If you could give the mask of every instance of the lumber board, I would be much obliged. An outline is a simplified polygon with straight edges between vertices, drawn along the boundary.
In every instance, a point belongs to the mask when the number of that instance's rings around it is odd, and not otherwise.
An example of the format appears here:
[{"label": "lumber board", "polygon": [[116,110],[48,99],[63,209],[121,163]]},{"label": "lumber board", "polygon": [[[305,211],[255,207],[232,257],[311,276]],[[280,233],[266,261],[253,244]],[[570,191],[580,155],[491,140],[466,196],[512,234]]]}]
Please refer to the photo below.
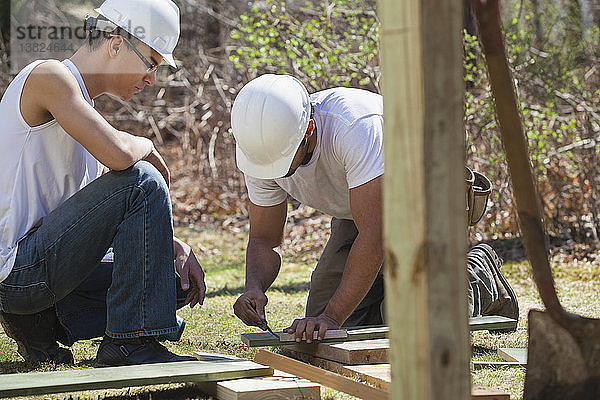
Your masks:
[{"label": "lumber board", "polygon": [[[373,339],[378,339],[387,337],[389,330],[388,326],[377,326],[379,327],[351,328],[340,330],[333,330],[334,334],[328,335],[330,331],[327,331],[324,339],[319,341],[319,343],[333,343],[349,341]],[[247,333],[241,334],[241,341],[250,347],[275,346],[279,346],[294,343],[294,339],[285,341],[275,337],[268,332],[261,332],[257,333]],[[340,331],[346,333],[339,333]]]},{"label": "lumber board", "polygon": [[[388,338],[389,332],[389,327],[385,326],[376,326],[372,327],[350,327],[345,329],[347,335],[335,334],[345,337],[335,337],[327,336],[318,343],[335,343],[353,341],[377,339],[383,339]],[[479,317],[473,317],[469,318],[469,328],[471,331],[484,330],[502,330],[515,328],[518,325],[516,320],[500,316],[481,316]],[[289,342],[283,342],[268,332],[259,332],[257,333],[247,333],[241,334],[241,338],[242,342],[250,347],[279,346],[289,344]],[[343,330],[334,330],[337,331],[345,331]]]},{"label": "lumber board", "polygon": [[388,361],[389,339],[372,339],[370,340],[345,342],[341,343],[330,343],[332,344],[317,343],[310,345],[290,345],[284,347],[293,351],[310,354],[321,358],[349,365],[385,363]]},{"label": "lumber board", "polygon": [[493,368],[517,367],[525,367],[528,365],[525,363],[518,362],[500,361],[472,361],[472,369]]},{"label": "lumber board", "polygon": [[345,377],[293,359],[285,356],[260,349],[254,358],[255,362],[271,366],[272,368],[286,372],[321,384],[354,396],[365,399],[384,400],[388,399],[388,392],[381,389],[372,387]]},{"label": "lumber board", "polygon": [[466,264],[466,229],[464,165],[464,81],[461,31],[463,22],[463,2],[431,0],[379,0],[377,12],[381,19],[381,48],[382,92],[384,96],[384,140],[386,173],[383,191],[384,219],[386,321],[391,329],[390,359],[393,363],[394,379],[391,388],[392,397],[414,400],[442,400],[467,399],[470,390],[469,375],[467,367],[470,354],[465,295],[467,291]]},{"label": "lumber board", "polygon": [[[343,371],[349,374],[353,374],[360,379],[373,384],[383,389],[389,390],[391,379],[391,371],[390,364],[384,364],[364,365],[344,366]],[[472,385],[471,398],[473,400],[496,400],[509,399],[509,395],[501,391],[477,385]]]},{"label": "lumber board", "polygon": [[526,365],[528,357],[528,348],[499,348],[497,352],[499,357],[507,361],[521,363]]},{"label": "lumber board", "polygon": [[[320,399],[320,385],[281,371],[274,371],[272,376],[239,379],[216,382],[203,382],[196,385],[206,393],[220,400],[270,399],[295,399],[300,398],[309,400],[311,399],[316,400]],[[195,351],[194,356],[202,361],[223,362],[245,360],[236,356]]]},{"label": "lumber board", "polygon": [[349,377],[352,374],[362,380],[385,390],[389,390],[391,379],[391,371],[390,364],[387,363],[383,364],[375,364],[363,365],[345,366],[344,371],[348,373]]},{"label": "lumber board", "polygon": [[[294,351],[284,347],[284,353],[289,355],[294,358],[326,370],[351,378],[355,378],[368,383],[378,388],[389,390],[390,380],[385,371],[389,371],[389,364],[354,365],[354,366],[347,365],[308,354]],[[373,367],[371,370],[365,367]]]},{"label": "lumber board", "polygon": [[517,320],[501,316],[494,315],[486,316],[473,317],[469,318],[470,331],[485,330],[503,330],[512,329],[516,328],[517,324]]},{"label": "lumber board", "polygon": [[275,370],[272,376],[231,380],[219,382],[204,382],[197,385],[203,391],[219,400],[282,400],[293,399],[320,400],[320,385],[284,372]]},{"label": "lumber board", "polygon": [[[348,339],[348,332],[345,330],[328,330],[325,334],[324,339],[333,339],[331,338],[340,339]],[[293,334],[282,332],[275,332],[279,337],[280,342],[296,342],[295,334]],[[318,331],[314,331],[312,340],[318,340]],[[304,332],[301,341],[305,341],[307,340],[306,336],[306,332]]]},{"label": "lumber board", "polygon": [[510,395],[507,393],[500,390],[490,388],[479,385],[472,385],[471,392],[471,400],[510,400]]},{"label": "lumber board", "polygon": [[[378,388],[389,391],[391,382],[391,368],[389,363],[380,364],[360,365],[350,366],[306,354],[294,352],[286,349],[285,351],[290,353],[295,357],[299,357],[301,360],[333,372],[352,378],[356,378],[373,385]],[[509,399],[509,395],[498,390],[484,387],[480,385],[473,385],[471,392],[471,400],[492,400],[496,399],[501,400]]]},{"label": "lumber board", "polygon": [[192,355],[200,361],[221,362],[244,361],[247,359],[242,358],[232,355],[228,355],[217,353],[204,352],[198,351],[194,351]]},{"label": "lumber board", "polygon": [[269,375],[273,373],[272,369],[247,360],[237,360],[220,362],[198,361],[193,361],[166,363],[87,369],[44,372],[37,372],[0,375],[0,397],[13,397],[67,392],[87,390],[110,389],[134,386],[179,383],[191,383],[207,381],[217,381]]}]

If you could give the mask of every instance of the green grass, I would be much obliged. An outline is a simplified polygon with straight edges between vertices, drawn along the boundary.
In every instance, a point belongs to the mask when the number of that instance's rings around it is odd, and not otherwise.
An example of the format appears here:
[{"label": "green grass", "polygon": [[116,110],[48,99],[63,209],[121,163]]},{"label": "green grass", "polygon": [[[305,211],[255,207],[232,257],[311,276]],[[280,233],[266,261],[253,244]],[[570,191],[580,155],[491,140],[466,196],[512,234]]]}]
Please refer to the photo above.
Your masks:
[{"label": "green grass", "polygon": [[[251,359],[257,350],[245,347],[239,338],[241,333],[260,331],[256,328],[247,327],[234,316],[232,306],[244,285],[244,265],[246,234],[208,230],[178,229],[176,233],[193,247],[206,272],[207,296],[202,308],[184,308],[178,313],[186,318],[187,326],[181,341],[176,343],[167,342],[168,348],[180,354],[189,354],[196,350],[235,355]],[[317,247],[316,251],[295,253],[289,250],[285,256],[281,272],[268,294],[267,319],[273,329],[283,329],[295,319],[302,316],[309,286],[310,274],[320,253]],[[526,262],[508,264],[503,267],[519,298],[520,316],[518,330],[511,334],[494,335],[484,331],[472,332],[471,337],[474,360],[500,361],[496,354],[498,347],[527,347],[527,311],[532,308],[541,308],[541,302]],[[600,266],[585,260],[554,265],[559,295],[565,307],[570,310],[591,317],[600,317]],[[119,398],[142,399],[201,399],[208,398],[192,387],[181,385],[163,385],[147,387],[113,390],[90,391],[56,395],[29,397],[33,399],[100,399],[115,399]],[[525,368],[479,368],[472,373],[472,381],[478,384],[503,389],[511,394],[511,399],[522,399]],[[22,362],[16,351],[16,344],[1,332],[0,337],[0,372],[5,373],[66,369],[64,366],[41,365],[34,368]],[[99,340],[77,342],[72,348],[76,363],[75,368],[91,368],[99,342]],[[351,397],[327,388],[322,388],[322,399],[347,399]]]},{"label": "green grass", "polygon": [[[517,331],[511,334],[496,335],[485,331],[473,332],[471,335],[473,347],[473,360],[490,361],[502,361],[497,357],[496,352],[499,347],[527,347],[527,314],[530,309],[543,309],[542,303],[531,274],[529,264],[524,262],[503,265],[503,271],[516,293],[519,301],[520,317]],[[556,281],[557,291],[562,304],[567,310],[589,317],[600,318],[600,265],[589,263],[585,262],[556,263],[552,265]],[[522,399],[526,368],[512,367],[504,368],[488,368],[476,370],[472,375],[472,381],[475,383],[504,390],[510,394],[512,399]]]}]

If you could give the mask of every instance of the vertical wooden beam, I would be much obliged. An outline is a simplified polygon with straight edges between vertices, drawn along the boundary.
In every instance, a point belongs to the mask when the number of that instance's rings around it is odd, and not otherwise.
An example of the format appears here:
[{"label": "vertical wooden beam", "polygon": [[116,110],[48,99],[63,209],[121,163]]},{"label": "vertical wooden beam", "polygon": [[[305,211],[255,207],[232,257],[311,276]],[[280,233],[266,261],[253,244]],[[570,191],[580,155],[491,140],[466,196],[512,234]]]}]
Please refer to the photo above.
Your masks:
[{"label": "vertical wooden beam", "polygon": [[379,13],[382,24],[382,58],[386,169],[384,183],[384,232],[386,244],[386,284],[387,322],[390,327],[390,355],[392,367],[391,398],[418,400],[447,399],[467,399],[470,393],[467,309],[466,250],[466,216],[465,212],[463,103],[464,89],[462,59],[462,2],[447,0],[379,0]]}]

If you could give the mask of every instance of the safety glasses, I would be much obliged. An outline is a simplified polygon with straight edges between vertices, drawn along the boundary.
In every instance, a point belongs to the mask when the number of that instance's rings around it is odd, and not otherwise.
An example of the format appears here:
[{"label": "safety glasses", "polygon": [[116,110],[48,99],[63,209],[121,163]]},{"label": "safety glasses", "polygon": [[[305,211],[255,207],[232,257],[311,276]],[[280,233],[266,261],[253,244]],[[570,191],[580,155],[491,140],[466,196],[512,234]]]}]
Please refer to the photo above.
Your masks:
[{"label": "safety glasses", "polygon": [[[141,53],[133,44],[132,42],[123,35],[120,35],[128,46],[131,48],[144,64],[147,68],[146,72],[149,73],[154,72],[158,69],[159,65],[160,64],[154,64],[152,63],[143,55]],[[117,36],[115,35],[110,35],[113,36]]]}]

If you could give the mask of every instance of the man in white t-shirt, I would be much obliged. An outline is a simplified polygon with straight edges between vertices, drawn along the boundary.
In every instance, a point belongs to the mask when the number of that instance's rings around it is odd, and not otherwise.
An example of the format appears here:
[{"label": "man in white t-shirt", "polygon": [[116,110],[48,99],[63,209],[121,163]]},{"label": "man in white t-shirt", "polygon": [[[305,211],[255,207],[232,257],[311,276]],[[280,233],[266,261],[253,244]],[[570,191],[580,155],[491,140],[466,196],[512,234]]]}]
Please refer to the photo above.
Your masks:
[{"label": "man in white t-shirt", "polygon": [[[244,174],[250,202],[249,208],[250,228],[246,259],[246,289],[233,306],[235,313],[244,323],[266,329],[265,306],[268,300],[265,293],[278,275],[282,259],[275,250],[281,243],[285,223],[288,195],[305,204],[332,216],[331,235],[312,275],[305,318],[297,319],[285,330],[299,338],[305,333],[308,342],[316,330],[321,339],[327,330],[347,326],[375,325],[384,323],[382,305],[384,294],[382,272],[383,253],[382,240],[382,179],[384,171],[383,136],[383,105],[381,96],[364,90],[348,88],[333,88],[309,95],[302,83],[292,76],[267,74],[254,79],[240,90],[232,109],[232,128],[236,141],[237,164]],[[487,304],[471,306],[470,311],[491,310],[502,313],[509,307],[513,317],[517,300],[506,291],[498,268],[500,262],[494,254],[481,250],[469,256],[481,262],[482,267],[466,269],[476,274],[470,281],[477,281],[485,293],[494,292],[487,296],[476,296],[475,303],[484,297]]]},{"label": "man in white t-shirt", "polygon": [[[108,93],[126,101],[149,85],[154,85],[156,67],[164,60],[175,67],[172,54],[179,37],[179,8],[170,0],[106,0],[97,10],[100,16],[86,19],[88,40],[71,58],[64,61],[38,60],[25,67],[9,85],[0,103],[0,154],[3,170],[0,180],[0,320],[6,334],[17,342],[19,353],[29,362],[73,363],[70,350],[58,346],[57,341],[70,346],[74,341],[104,335],[96,357],[96,366],[107,366],[195,360],[171,353],[157,341],[161,335],[172,335],[180,331],[175,312],[178,305],[203,303],[205,288],[203,271],[189,246],[173,236],[168,168],[150,140],[115,129],[93,107],[95,97]],[[176,273],[181,277],[178,288]]]},{"label": "man in white t-shirt", "polygon": [[383,258],[381,223],[381,184],[383,172],[383,125],[381,96],[367,91],[348,88],[329,89],[309,96],[303,85],[295,78],[285,75],[264,75],[247,84],[237,96],[232,111],[232,127],[237,143],[237,165],[244,172],[250,201],[250,229],[246,263],[246,285],[244,293],[234,305],[235,314],[247,324],[266,328],[264,309],[267,302],[265,292],[277,276],[281,262],[279,254],[274,249],[280,244],[286,219],[286,203],[288,194],[302,203],[333,216],[331,237],[313,273],[305,318],[294,321],[289,330],[300,336],[305,330],[309,338],[316,329],[322,337],[327,329],[338,328],[345,322],[348,326],[382,324],[383,283],[381,270]]}]

